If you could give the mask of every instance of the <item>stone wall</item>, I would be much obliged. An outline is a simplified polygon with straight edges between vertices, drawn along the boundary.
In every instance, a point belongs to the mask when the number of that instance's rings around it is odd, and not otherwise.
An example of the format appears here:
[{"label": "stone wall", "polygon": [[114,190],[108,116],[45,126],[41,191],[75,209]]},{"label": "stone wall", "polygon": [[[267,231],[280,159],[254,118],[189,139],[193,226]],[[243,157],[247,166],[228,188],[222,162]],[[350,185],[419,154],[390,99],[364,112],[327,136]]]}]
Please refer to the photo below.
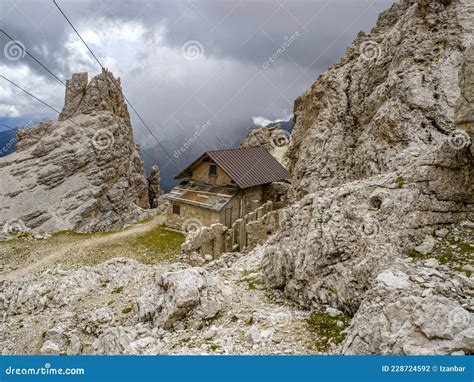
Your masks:
[{"label": "stone wall", "polygon": [[223,252],[248,251],[265,242],[270,235],[274,233],[279,226],[280,218],[280,210],[273,210],[274,206],[273,202],[269,201],[254,211],[235,221],[231,228],[229,228],[220,223],[211,225],[210,227],[204,227],[188,235],[186,241],[181,248],[184,254],[184,260],[193,263],[208,261],[218,258]]}]

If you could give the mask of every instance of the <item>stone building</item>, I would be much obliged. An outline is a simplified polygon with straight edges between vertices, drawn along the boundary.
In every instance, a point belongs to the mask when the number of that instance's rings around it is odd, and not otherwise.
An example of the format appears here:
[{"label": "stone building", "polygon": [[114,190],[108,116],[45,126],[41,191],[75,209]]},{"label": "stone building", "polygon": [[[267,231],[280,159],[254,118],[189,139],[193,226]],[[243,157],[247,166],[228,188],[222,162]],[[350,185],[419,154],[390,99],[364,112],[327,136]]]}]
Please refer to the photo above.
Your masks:
[{"label": "stone building", "polygon": [[178,186],[174,187],[166,197],[168,204],[166,213],[168,227],[185,231],[218,223],[230,228],[236,220],[257,209],[266,201],[265,187],[272,183],[289,179],[290,175],[284,167],[263,147],[255,147],[205,152],[178,175],[175,179],[185,179]]}]

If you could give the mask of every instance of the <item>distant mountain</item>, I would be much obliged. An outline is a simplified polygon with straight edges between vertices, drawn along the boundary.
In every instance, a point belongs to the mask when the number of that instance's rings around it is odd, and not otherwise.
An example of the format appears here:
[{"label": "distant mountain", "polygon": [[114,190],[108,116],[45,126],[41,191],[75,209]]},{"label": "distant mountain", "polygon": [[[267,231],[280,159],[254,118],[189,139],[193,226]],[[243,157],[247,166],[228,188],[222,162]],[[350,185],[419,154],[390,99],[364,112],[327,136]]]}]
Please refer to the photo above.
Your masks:
[{"label": "distant mountain", "polygon": [[16,142],[16,132],[12,130],[6,130],[0,132],[0,157],[2,157],[12,153],[15,152]]},{"label": "distant mountain", "polygon": [[39,122],[38,118],[33,119],[17,118],[2,118],[0,121],[0,157],[3,157],[12,153],[15,152],[16,146],[16,130],[18,129],[27,127]]}]

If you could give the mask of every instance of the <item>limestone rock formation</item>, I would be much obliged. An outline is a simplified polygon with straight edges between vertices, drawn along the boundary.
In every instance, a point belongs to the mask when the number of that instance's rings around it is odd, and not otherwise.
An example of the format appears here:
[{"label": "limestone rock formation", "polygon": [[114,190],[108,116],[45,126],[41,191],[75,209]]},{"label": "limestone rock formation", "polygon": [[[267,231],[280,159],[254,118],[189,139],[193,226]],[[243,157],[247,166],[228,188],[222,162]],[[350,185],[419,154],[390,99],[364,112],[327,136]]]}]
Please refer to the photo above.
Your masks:
[{"label": "limestone rock formation", "polygon": [[[472,80],[473,60],[472,37],[474,19],[472,2],[463,0],[443,1],[424,1],[402,0],[380,15],[376,26],[369,35],[360,33],[341,61],[322,74],[312,86],[295,101],[295,124],[288,154],[290,168],[293,173],[292,183],[294,204],[285,211],[286,218],[281,220],[281,229],[266,246],[262,267],[268,286],[283,290],[288,297],[306,307],[316,307],[324,303],[352,315],[358,311],[379,274],[387,270],[397,259],[402,258],[437,230],[463,221],[474,222],[474,162],[472,147],[472,119],[467,100],[472,97]],[[352,351],[401,353],[404,345],[383,348],[369,342],[366,348],[354,347]],[[405,352],[452,352],[455,348],[424,343]],[[389,292],[380,296],[380,305],[389,304],[394,298]],[[414,311],[397,311],[401,321]],[[460,305],[454,301],[443,302],[445,307]],[[439,297],[432,297],[437,301],[446,301]],[[465,350],[471,344],[464,341]],[[383,342],[390,334],[378,340]]]},{"label": "limestone rock formation", "polygon": [[120,227],[139,218],[143,208],[148,208],[148,190],[139,146],[134,143],[130,118],[122,94],[120,83],[110,72],[105,70],[87,83],[87,73],[75,74],[68,83],[64,108],[58,121],[43,122],[18,132],[17,152],[0,159],[0,220],[4,231],[20,230],[53,231],[70,229],[84,231],[97,231]]},{"label": "limestone rock formation", "polygon": [[203,319],[212,319],[221,311],[227,297],[231,292],[226,290],[219,283],[216,278],[209,274],[202,268],[189,268],[177,272],[167,273],[160,276],[155,284],[146,290],[138,299],[139,314],[139,319],[143,321],[151,321],[156,325],[168,329],[192,311]]},{"label": "limestone rock formation", "polygon": [[149,202],[151,208],[157,208],[161,204],[165,202],[161,200],[163,193],[160,186],[160,172],[158,166],[154,165],[152,167],[150,175],[147,180],[148,184]]},{"label": "limestone rock formation", "polygon": [[[366,36],[362,31],[348,50],[343,59],[321,75],[313,85],[295,101],[295,124],[289,151],[290,165],[294,173],[294,188],[299,195],[394,170],[410,162],[412,147],[429,147],[449,138],[456,147],[467,147],[472,139],[472,125],[468,129],[468,101],[472,95],[472,62],[473,58],[472,37],[473,22],[471,2],[463,0],[430,2],[403,0],[381,14],[375,28]],[[463,125],[461,131],[456,130],[456,122]]]},{"label": "limestone rock formation", "polygon": [[253,147],[263,147],[281,163],[286,167],[287,165],[287,160],[286,156],[290,142],[290,133],[283,129],[280,122],[274,126],[257,128],[257,129],[250,130],[246,138],[241,142],[240,147],[244,148]]},{"label": "limestone rock formation", "polygon": [[[463,299],[471,288],[469,278],[462,274],[451,275],[450,273],[428,266],[413,267],[413,263],[405,260],[398,259],[391,268],[384,271],[377,276],[373,285],[367,294],[349,329],[349,334],[343,345],[343,354],[470,354],[474,349],[474,313],[468,310]],[[429,287],[436,284],[436,290]]]}]

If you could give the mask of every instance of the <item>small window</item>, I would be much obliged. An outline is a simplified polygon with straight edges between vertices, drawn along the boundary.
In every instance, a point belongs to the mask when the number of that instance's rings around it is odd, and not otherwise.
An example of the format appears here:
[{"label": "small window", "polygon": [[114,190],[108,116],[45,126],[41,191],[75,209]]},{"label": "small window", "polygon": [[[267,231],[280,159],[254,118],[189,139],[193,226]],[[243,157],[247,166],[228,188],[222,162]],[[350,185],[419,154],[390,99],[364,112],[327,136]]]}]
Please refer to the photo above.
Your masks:
[{"label": "small window", "polygon": [[181,215],[180,214],[180,205],[176,204],[173,204],[173,214]]},{"label": "small window", "polygon": [[209,169],[209,175],[212,176],[217,176],[217,165],[215,163],[211,163]]}]

